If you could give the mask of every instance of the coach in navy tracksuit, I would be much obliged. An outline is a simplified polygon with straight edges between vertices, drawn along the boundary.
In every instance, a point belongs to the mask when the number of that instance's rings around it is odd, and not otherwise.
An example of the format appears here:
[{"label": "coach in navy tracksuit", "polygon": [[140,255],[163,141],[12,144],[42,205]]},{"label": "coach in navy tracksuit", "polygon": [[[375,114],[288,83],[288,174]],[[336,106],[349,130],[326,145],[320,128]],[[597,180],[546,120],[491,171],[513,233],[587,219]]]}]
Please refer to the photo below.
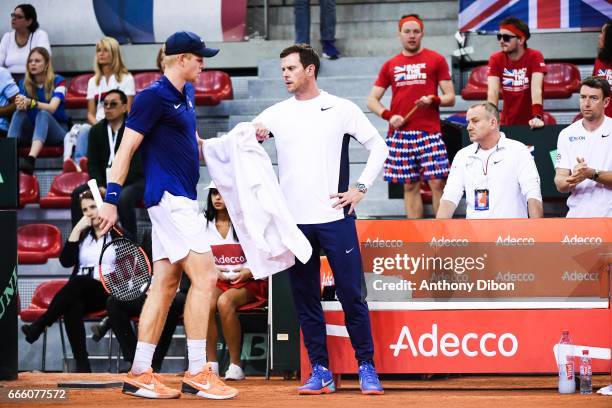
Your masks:
[{"label": "coach in navy tracksuit", "polygon": [[[270,107],[252,121],[258,127],[257,136],[260,141],[273,134],[277,150],[280,186],[289,208],[298,226],[312,244],[313,256],[305,265],[296,259],[296,264],[289,271],[294,301],[313,371],[307,383],[298,390],[300,394],[317,394],[333,392],[335,388],[331,374],[328,369],[328,355],[326,345],[326,328],[320,298],[320,248],[325,251],[334,275],[338,297],[345,313],[347,329],[358,361],[361,390],[365,394],[382,394],[383,390],[373,365],[373,345],[368,308],[363,287],[363,269],[355,223],[354,208],[363,197],[381,170],[388,153],[386,144],[358,106],[351,102],[319,90],[316,81],[319,64],[318,54],[309,46],[297,45],[286,49],[280,54],[282,74],[287,88],[294,96]],[[355,186],[349,188],[349,174],[348,147],[351,136],[371,152],[366,165]]]}]

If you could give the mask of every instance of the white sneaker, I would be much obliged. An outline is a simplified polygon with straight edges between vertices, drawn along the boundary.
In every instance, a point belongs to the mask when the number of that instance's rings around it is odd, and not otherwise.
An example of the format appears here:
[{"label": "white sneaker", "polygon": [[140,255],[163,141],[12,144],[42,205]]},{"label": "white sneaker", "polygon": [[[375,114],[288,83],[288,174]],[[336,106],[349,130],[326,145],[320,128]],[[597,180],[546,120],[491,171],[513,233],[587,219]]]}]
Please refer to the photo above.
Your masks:
[{"label": "white sneaker", "polygon": [[245,376],[244,372],[240,366],[234,364],[230,364],[225,374],[224,380],[244,380]]},{"label": "white sneaker", "polygon": [[215,375],[219,376],[219,363],[217,362],[209,362],[210,365],[212,370]]}]

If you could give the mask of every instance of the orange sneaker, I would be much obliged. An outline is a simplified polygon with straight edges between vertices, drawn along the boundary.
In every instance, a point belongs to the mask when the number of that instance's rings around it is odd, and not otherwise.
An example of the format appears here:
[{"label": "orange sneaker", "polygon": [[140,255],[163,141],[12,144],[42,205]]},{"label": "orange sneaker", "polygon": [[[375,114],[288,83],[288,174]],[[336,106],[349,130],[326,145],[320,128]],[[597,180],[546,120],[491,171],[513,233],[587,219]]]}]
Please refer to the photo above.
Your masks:
[{"label": "orange sneaker", "polygon": [[151,368],[144,373],[138,375],[134,374],[130,371],[124,381],[122,392],[131,395],[145,398],[160,399],[172,399],[180,397],[180,391],[165,386],[161,381],[161,377],[157,373],[153,373]]},{"label": "orange sneaker", "polygon": [[237,389],[225,385],[221,379],[212,370],[210,363],[207,363],[202,371],[192,376],[189,372],[186,372],[182,382],[182,392],[196,395],[200,397],[212,399],[229,399],[235,397],[238,393]]}]

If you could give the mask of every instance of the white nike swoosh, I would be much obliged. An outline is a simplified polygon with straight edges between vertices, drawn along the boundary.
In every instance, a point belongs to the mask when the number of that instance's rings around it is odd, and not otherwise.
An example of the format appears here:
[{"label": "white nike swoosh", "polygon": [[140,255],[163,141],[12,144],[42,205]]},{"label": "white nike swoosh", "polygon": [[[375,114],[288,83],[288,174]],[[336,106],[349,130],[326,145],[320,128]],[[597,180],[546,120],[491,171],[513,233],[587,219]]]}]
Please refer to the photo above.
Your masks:
[{"label": "white nike swoosh", "polygon": [[180,106],[180,104],[176,105],[173,105],[175,109],[178,109]]},{"label": "white nike swoosh", "polygon": [[348,254],[354,249],[354,247],[349,250],[345,250],[345,253]]},{"label": "white nike swoosh", "polygon": [[135,381],[133,381],[133,383],[141,387],[145,388],[149,390],[154,390],[154,384],[146,384]]},{"label": "white nike swoosh", "polygon": [[200,387],[205,390],[209,390],[211,387],[210,383],[206,382],[208,383],[206,385],[189,380],[189,382],[199,387]]},{"label": "white nike swoosh", "polygon": [[322,387],[326,387],[327,386],[333,382],[333,379],[328,380],[330,381],[324,382],[322,383]]},{"label": "white nike swoosh", "polygon": [[109,195],[117,195],[117,192],[110,192]]}]

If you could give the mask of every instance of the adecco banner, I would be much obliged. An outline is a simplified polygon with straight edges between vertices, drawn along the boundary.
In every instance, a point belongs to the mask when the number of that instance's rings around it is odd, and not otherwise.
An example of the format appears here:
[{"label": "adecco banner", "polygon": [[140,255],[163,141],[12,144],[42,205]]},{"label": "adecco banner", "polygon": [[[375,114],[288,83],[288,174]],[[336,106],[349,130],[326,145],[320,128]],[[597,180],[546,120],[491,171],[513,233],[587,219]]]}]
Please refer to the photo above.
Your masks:
[{"label": "adecco banner", "polygon": [[[610,372],[610,315],[607,309],[588,310],[512,310],[376,311],[370,312],[375,349],[374,358],[378,373],[552,373],[557,371],[553,348],[558,343],[562,330],[569,330],[573,345],[597,348],[599,356],[609,359],[593,359],[593,372]],[[342,312],[326,311],[325,316],[327,325],[330,368],[336,374],[355,373],[357,369],[354,352],[344,326],[344,316]],[[307,378],[309,367],[305,349],[302,345],[302,378]]]},{"label": "adecco banner", "polygon": [[[362,220],[357,223],[369,300],[401,302],[417,298],[544,298],[548,297],[567,298],[607,298],[610,286],[608,269],[612,261],[611,252],[612,219],[542,219],[535,220]],[[322,267],[322,285],[329,285],[333,280],[329,267]]]},{"label": "adecco banner", "polygon": [[[243,41],[245,37],[247,0],[94,0],[90,1],[78,0],[31,0],[27,2],[36,8],[40,27],[48,33],[51,45],[81,45],[94,44],[103,36],[115,37],[120,43],[162,43],[172,33],[181,30],[193,31],[198,34],[206,41]],[[20,0],[1,0],[0,5],[0,34],[11,30],[10,14],[18,4],[24,3]]]}]

